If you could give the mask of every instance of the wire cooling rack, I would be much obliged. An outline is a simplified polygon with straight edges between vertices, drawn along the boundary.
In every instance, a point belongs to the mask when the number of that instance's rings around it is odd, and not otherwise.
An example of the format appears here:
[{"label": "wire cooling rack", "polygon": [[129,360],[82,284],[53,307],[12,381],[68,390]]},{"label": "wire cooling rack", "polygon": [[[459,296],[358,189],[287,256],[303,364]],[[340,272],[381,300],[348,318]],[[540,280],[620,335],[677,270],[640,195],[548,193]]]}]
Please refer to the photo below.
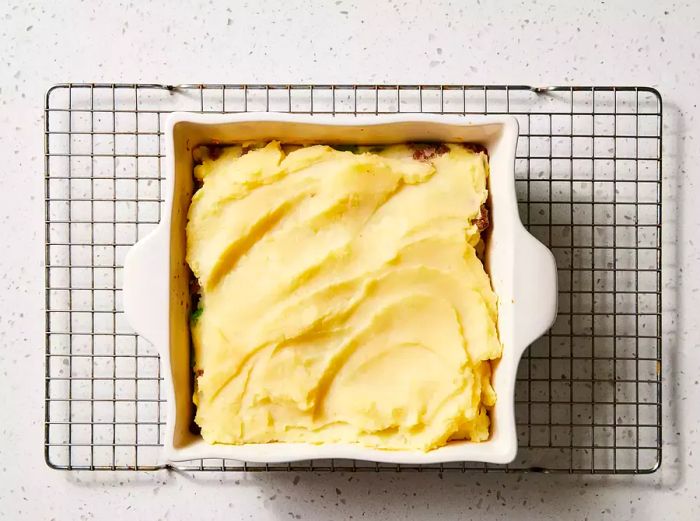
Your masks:
[{"label": "wire cooling rack", "polygon": [[551,471],[578,473],[644,473],[656,471],[661,461],[661,186],[662,101],[656,90],[641,87],[413,86],[319,85],[191,85],[63,84],[52,87],[46,95],[45,122],[46,242],[46,352],[45,455],[49,466],[62,469],[112,470],[165,468],[161,458],[165,407],[158,353],[127,326],[122,310],[122,268],[126,250],[159,222],[162,198],[163,116],[172,110],[204,112],[276,111],[306,113],[382,113],[413,112],[514,115],[521,123],[516,162],[516,186],[522,222],[556,255],[559,284],[559,316],[549,333],[531,346],[519,366],[515,398],[520,449],[516,460],[508,466],[465,463],[421,466],[390,465],[344,460],[327,460],[279,465],[254,465],[225,460],[196,460],[177,467],[190,470]]}]

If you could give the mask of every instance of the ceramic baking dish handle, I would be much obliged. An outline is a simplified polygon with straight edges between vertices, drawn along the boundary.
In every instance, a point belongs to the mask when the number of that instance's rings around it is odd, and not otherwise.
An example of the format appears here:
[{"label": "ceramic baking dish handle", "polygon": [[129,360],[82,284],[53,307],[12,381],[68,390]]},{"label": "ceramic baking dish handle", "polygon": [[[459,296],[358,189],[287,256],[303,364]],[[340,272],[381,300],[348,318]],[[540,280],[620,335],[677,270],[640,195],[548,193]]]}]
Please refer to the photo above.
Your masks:
[{"label": "ceramic baking dish handle", "polygon": [[517,231],[515,257],[514,300],[515,306],[518,310],[515,315],[515,336],[517,343],[523,351],[533,342],[547,331],[554,323],[557,311],[557,272],[554,256],[550,250],[527,231],[524,227],[520,226]]},{"label": "ceramic baking dish handle", "polygon": [[168,308],[168,271],[162,267],[168,266],[168,261],[163,259],[163,252],[168,252],[167,230],[162,225],[132,246],[126,256],[124,265],[123,282],[123,296],[124,310],[127,320],[136,332],[158,347],[163,345],[168,322],[167,318]]}]

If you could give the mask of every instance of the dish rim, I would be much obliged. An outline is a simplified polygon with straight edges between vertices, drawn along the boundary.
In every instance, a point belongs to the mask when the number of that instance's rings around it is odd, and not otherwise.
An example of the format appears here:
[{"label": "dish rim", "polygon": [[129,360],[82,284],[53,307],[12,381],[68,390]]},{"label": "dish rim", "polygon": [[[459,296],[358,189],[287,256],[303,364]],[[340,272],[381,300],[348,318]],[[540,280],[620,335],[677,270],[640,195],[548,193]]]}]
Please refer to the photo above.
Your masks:
[{"label": "dish rim", "polygon": [[[499,142],[503,149],[500,160],[508,169],[501,173],[513,193],[511,209],[513,247],[517,246],[519,261],[529,265],[531,278],[519,281],[514,277],[513,284],[519,284],[530,304],[537,303],[544,308],[533,324],[520,324],[520,336],[510,348],[511,382],[514,390],[517,365],[524,349],[551,326],[556,315],[556,268],[552,253],[524,229],[517,212],[517,202],[515,198],[515,150],[518,136],[517,121],[513,116],[470,116],[437,114],[323,115],[276,113],[264,112],[229,114],[171,113],[164,128],[167,155],[163,217],[154,231],[131,248],[125,261],[124,276],[124,308],[127,319],[137,332],[153,342],[161,355],[166,395],[165,459],[173,462],[204,458],[222,458],[253,462],[272,463],[324,458],[346,458],[391,463],[415,464],[460,461],[507,463],[514,459],[517,449],[513,391],[503,395],[497,390],[499,403],[503,399],[512,413],[498,428],[493,425],[490,440],[483,442],[453,442],[443,447],[426,452],[401,450],[390,451],[349,444],[274,443],[235,445],[209,445],[201,440],[184,447],[176,446],[174,426],[177,416],[177,402],[172,375],[173,369],[170,353],[170,309],[144,317],[145,303],[153,300],[154,294],[169,300],[171,271],[160,277],[154,276],[154,267],[172,261],[171,224],[175,201],[176,153],[175,130],[181,124],[209,127],[220,125],[292,124],[326,127],[345,127],[360,128],[402,124],[432,125],[473,130],[496,125],[500,127]],[[494,433],[496,428],[503,432],[496,444]],[[528,309],[522,304],[513,302],[513,309]],[[521,251],[530,253],[535,259],[522,258]],[[514,328],[519,314],[513,311]],[[202,143],[190,144],[190,149]],[[491,174],[488,187],[491,194]],[[489,149],[489,163],[493,160]]]}]

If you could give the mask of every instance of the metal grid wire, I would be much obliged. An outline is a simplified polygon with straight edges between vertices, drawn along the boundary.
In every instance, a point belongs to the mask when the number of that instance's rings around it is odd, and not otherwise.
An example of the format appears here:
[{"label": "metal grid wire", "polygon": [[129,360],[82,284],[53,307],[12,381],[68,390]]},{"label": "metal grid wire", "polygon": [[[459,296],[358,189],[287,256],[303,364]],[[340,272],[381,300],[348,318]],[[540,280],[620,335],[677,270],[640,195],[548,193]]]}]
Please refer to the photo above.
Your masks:
[{"label": "metal grid wire", "polygon": [[520,125],[516,164],[516,186],[523,223],[556,255],[559,281],[559,317],[549,333],[531,346],[519,367],[516,391],[516,408],[520,449],[516,461],[506,466],[466,463],[422,466],[388,465],[346,460],[327,460],[278,465],[259,465],[217,460],[192,461],[177,467],[190,470],[550,471],[600,473],[652,473],[661,462],[661,98],[654,89],[638,87],[578,87],[478,86],[186,85],[66,84],[52,87],[46,95],[45,125],[46,213],[46,360],[45,451],[48,464],[59,469],[119,470],[164,468],[161,458],[164,417],[162,378],[158,354],[149,343],[137,337],[123,319],[121,285],[125,251],[159,222],[162,198],[163,116],[173,110],[205,112],[275,111],[305,113],[382,113],[413,112],[516,115]]}]

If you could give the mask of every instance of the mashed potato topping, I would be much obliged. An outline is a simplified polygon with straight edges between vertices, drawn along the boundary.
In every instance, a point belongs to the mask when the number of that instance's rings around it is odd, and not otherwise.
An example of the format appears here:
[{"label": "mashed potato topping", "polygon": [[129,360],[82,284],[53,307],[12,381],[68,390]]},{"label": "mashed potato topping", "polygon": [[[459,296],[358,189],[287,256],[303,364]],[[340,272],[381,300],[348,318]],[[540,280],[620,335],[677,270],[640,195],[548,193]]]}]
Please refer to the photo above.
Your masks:
[{"label": "mashed potato topping", "polygon": [[482,207],[487,197],[488,156],[460,145],[361,147],[351,150],[326,146],[284,147],[272,142],[258,148],[232,146],[205,155],[194,176],[203,183],[192,198],[187,229],[187,261],[199,283],[201,298],[191,321],[194,348],[196,421],[206,442],[231,444],[276,442],[357,443],[373,448],[429,450],[454,439],[485,440],[490,435],[487,408],[495,403],[489,361],[500,357],[501,347],[497,333],[497,301],[477,252],[483,220]]}]

